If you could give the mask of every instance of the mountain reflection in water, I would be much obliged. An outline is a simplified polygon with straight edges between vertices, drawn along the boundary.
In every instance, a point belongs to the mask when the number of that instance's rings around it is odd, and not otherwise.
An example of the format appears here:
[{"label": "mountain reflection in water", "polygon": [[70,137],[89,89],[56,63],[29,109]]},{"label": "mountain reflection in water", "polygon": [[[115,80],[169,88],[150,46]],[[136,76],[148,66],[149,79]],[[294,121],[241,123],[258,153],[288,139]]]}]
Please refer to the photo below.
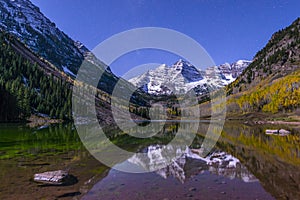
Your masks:
[{"label": "mountain reflection in water", "polygon": [[[184,152],[177,148],[177,153],[182,155],[167,166],[167,167],[148,173],[133,174],[122,172],[112,169],[108,175],[100,181],[85,195],[83,199],[100,199],[105,197],[107,199],[166,199],[206,199],[207,195],[210,195],[210,199],[214,197],[219,198],[230,198],[253,199],[257,198],[268,199],[273,199],[270,194],[264,191],[257,178],[244,167],[239,160],[233,156],[225,152],[219,150],[215,150],[205,157],[198,156],[200,149],[192,149],[187,146]],[[151,145],[142,150],[143,154],[136,154],[124,162],[117,164],[126,167],[143,168],[150,171],[158,166],[165,161],[161,150],[168,147],[164,145]],[[247,190],[255,191],[250,194],[245,193]],[[146,156],[136,156],[138,155],[148,155]],[[209,192],[215,192],[215,195]]]},{"label": "mountain reflection in water", "polygon": [[[177,151],[181,156],[166,167],[155,171],[158,174],[162,177],[165,178],[172,176],[179,180],[182,184],[189,178],[207,171],[217,175],[221,175],[227,177],[231,179],[237,178],[241,179],[245,182],[252,182],[258,180],[248,171],[246,167],[241,164],[239,160],[231,155],[221,151],[215,151],[204,157],[199,156],[199,149],[191,149],[186,147],[185,151],[181,152],[179,148]],[[155,167],[150,165],[158,165],[164,162],[164,158],[160,151],[167,146],[159,145],[152,145],[146,148],[147,156],[146,158],[141,156],[139,157],[135,155],[127,160],[129,162],[141,166],[150,170]]]}]

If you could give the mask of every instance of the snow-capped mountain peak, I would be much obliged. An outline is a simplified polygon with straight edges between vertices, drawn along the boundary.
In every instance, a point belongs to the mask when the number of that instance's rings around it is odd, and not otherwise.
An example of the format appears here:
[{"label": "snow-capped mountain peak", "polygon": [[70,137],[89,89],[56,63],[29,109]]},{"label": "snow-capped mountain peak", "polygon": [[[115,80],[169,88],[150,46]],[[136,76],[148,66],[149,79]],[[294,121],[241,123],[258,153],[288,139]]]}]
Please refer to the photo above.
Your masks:
[{"label": "snow-capped mountain peak", "polygon": [[178,60],[174,65],[173,63],[173,67],[177,68],[175,69],[177,70],[181,70],[185,67],[192,67],[193,65],[186,61],[182,59]]},{"label": "snow-capped mountain peak", "polygon": [[209,67],[204,71],[199,69],[188,62],[181,59],[169,67],[165,64],[161,65],[155,69],[147,71],[147,72],[139,76],[133,78],[128,81],[148,93],[156,95],[169,94],[183,94],[193,89],[199,95],[207,93],[214,89],[222,87],[234,81],[251,62],[246,60],[240,60],[232,64],[226,63],[222,65],[218,66]]},{"label": "snow-capped mountain peak", "polygon": [[241,66],[248,65],[253,61],[243,60],[238,60],[235,64],[237,65],[235,66]]}]

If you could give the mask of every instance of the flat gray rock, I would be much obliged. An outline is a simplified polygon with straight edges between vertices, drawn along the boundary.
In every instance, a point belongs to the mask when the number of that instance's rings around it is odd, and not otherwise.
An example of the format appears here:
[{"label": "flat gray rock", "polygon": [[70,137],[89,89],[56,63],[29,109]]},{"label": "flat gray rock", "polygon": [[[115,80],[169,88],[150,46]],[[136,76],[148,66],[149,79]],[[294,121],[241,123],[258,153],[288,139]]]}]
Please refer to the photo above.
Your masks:
[{"label": "flat gray rock", "polygon": [[64,183],[69,175],[67,171],[59,170],[57,171],[50,171],[42,173],[35,174],[34,177],[34,181],[41,183],[48,184],[52,184],[59,185],[64,184]]}]

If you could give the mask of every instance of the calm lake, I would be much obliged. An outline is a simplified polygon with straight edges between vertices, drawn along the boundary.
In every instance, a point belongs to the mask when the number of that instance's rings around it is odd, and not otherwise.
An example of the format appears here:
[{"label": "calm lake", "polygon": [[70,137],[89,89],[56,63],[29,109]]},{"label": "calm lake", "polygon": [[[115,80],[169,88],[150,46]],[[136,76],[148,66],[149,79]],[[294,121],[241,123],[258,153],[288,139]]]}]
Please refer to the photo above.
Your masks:
[{"label": "calm lake", "polygon": [[[52,125],[47,127],[31,128],[23,124],[0,124],[0,199],[123,199],[166,199],[299,199],[300,195],[300,137],[297,127],[290,126],[260,125],[251,126],[235,122],[226,122],[222,134],[213,150],[206,157],[200,157],[197,151],[201,145],[208,127],[208,123],[201,123],[198,133],[192,144],[180,152],[181,156],[166,167],[149,173],[132,174],[111,169],[102,164],[91,155],[83,145],[72,124],[64,124]],[[189,131],[189,122],[180,125],[174,121],[165,125],[161,132],[150,139],[138,139],[125,135],[120,135],[118,131],[108,127],[109,136],[112,142],[124,149],[134,152],[146,152],[149,158],[135,156],[119,161],[114,165],[126,168],[141,166],[146,162],[157,163],[163,162],[160,152],[174,137],[179,128]],[[33,174],[61,169],[69,171],[77,179],[71,184],[61,186],[43,185],[33,182]],[[282,128],[292,131],[291,135],[285,136],[266,135],[264,130]]]}]

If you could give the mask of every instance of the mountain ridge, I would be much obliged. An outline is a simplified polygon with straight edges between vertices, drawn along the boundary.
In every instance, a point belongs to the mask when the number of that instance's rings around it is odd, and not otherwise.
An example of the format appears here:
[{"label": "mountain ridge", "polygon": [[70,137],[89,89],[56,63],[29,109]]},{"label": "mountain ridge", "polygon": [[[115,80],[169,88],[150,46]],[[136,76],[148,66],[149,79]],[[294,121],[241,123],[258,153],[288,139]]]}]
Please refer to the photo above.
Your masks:
[{"label": "mountain ridge", "polygon": [[167,64],[163,64],[152,70],[149,70],[143,74],[132,78],[127,80],[137,87],[142,89],[145,92],[156,95],[161,95],[182,94],[186,93],[191,90],[194,89],[196,93],[200,95],[205,94],[212,90],[222,87],[234,81],[237,76],[252,62],[245,60],[240,60],[231,64],[227,63],[219,66],[209,67],[204,71],[199,69],[188,62],[181,59],[170,66],[165,65]]}]

